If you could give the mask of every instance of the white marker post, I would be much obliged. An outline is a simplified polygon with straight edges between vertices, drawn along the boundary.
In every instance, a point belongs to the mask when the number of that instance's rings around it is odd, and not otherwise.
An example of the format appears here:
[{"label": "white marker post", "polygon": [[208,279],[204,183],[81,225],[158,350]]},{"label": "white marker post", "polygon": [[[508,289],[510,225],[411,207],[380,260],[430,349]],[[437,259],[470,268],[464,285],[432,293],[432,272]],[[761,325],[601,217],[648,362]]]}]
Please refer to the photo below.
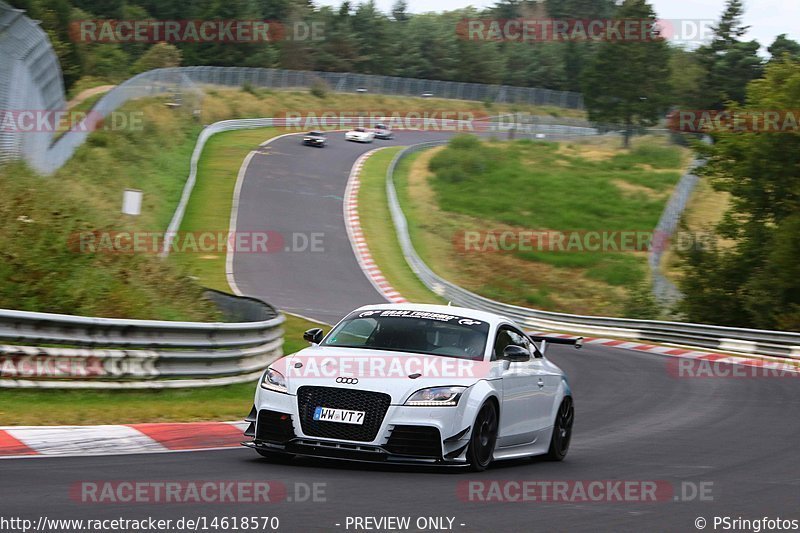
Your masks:
[{"label": "white marker post", "polygon": [[141,190],[131,189],[127,189],[124,191],[123,198],[122,213],[127,215],[138,216],[141,214],[141,207],[143,194]]}]

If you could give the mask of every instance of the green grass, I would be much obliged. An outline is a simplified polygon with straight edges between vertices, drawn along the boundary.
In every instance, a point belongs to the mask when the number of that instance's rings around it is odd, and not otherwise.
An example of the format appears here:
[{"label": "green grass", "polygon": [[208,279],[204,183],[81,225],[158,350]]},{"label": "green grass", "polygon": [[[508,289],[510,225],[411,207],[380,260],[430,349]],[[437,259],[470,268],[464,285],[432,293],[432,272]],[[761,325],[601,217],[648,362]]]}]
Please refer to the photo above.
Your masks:
[{"label": "green grass", "polygon": [[461,137],[444,149],[415,154],[398,167],[396,178],[399,198],[409,221],[409,228],[415,247],[427,264],[442,276],[480,294],[506,302],[548,310],[586,314],[622,315],[629,292],[648,281],[646,252],[605,250],[555,251],[534,249],[491,253],[463,252],[455,237],[465,231],[518,231],[601,232],[650,232],[655,227],[672,190],[688,162],[688,152],[655,138],[638,138],[630,150],[622,150],[601,139],[583,143],[487,142]]},{"label": "green grass", "polygon": [[[638,146],[629,152],[615,155],[604,161],[593,161],[559,152],[560,144],[523,141],[510,143],[468,144],[462,149],[450,148],[431,160],[431,169],[436,173],[432,185],[443,210],[473,216],[506,224],[536,229],[589,230],[647,230],[655,227],[666,201],[666,195],[680,178],[681,152],[674,148]],[[614,180],[621,180],[644,189],[623,195]],[[641,166],[649,165],[659,169],[674,169],[669,172],[654,172]],[[651,157],[660,165],[670,164],[674,166],[657,166]]]},{"label": "green grass", "polygon": [[222,387],[160,391],[102,391],[0,390],[0,419],[4,425],[63,425],[118,424],[150,422],[181,422],[215,420],[224,421],[241,420],[246,416],[252,404],[252,398],[255,391],[254,384],[249,383]]},{"label": "green grass", "polygon": [[[188,171],[188,162],[199,127],[186,113],[164,114],[161,100],[153,99],[129,104],[122,112],[143,112],[143,131],[95,131],[66,165],[51,177],[38,176],[20,163],[0,167],[0,285],[0,307],[22,310],[126,318],[181,320],[216,320],[219,315],[211,304],[201,299],[201,286],[187,278],[185,272],[159,260],[155,254],[93,253],[85,247],[81,249],[79,236],[88,232],[142,232],[159,234],[166,227]],[[144,195],[142,213],[138,218],[121,215],[122,194],[125,188],[141,189]]]},{"label": "green grass", "polygon": [[403,296],[410,301],[421,303],[445,303],[442,299],[429,291],[408,267],[397,239],[395,229],[388,206],[385,184],[386,172],[391,161],[402,147],[383,149],[368,158],[361,173],[361,186],[359,190],[359,216],[363,232],[367,240],[372,257],[389,283]]}]

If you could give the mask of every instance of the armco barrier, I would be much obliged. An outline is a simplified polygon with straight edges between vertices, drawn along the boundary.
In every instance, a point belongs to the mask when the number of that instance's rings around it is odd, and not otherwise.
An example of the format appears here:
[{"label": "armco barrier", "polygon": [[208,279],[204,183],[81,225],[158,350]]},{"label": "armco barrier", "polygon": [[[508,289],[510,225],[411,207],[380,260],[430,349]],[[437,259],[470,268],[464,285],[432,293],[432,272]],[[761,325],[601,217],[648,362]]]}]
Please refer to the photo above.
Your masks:
[{"label": "armco barrier", "polygon": [[800,333],[734,328],[685,323],[614,318],[565,314],[541,311],[502,303],[477,295],[438,276],[427,266],[414,249],[409,233],[407,220],[400,206],[394,184],[394,172],[399,162],[412,153],[444,144],[439,142],[414,145],[398,153],[391,163],[386,175],[386,190],[392,217],[404,256],[411,269],[430,290],[457,305],[494,312],[516,320],[526,326],[538,330],[561,331],[590,336],[599,336],[647,341],[784,357],[800,357]]},{"label": "armco barrier", "polygon": [[237,322],[205,323],[114,319],[4,310],[0,310],[0,338],[7,342],[21,344],[0,346],[0,387],[48,388],[180,388],[218,385],[254,381],[269,363],[282,355],[284,317],[268,304],[252,298],[241,298],[210,290],[206,296],[218,305],[226,317],[242,320]]},{"label": "armco barrier", "polygon": [[[91,116],[71,131],[65,133],[56,139],[53,133],[31,135],[14,132],[5,136],[0,135],[0,162],[22,156],[31,167],[41,174],[51,174],[63,166],[83,143],[95,126],[128,101],[139,98],[174,93],[183,108],[196,111],[202,96],[202,86],[241,87],[246,84],[256,87],[279,89],[306,89],[323,79],[333,91],[350,93],[363,90],[373,94],[404,96],[432,95],[437,98],[517,104],[542,105],[583,110],[583,98],[579,93],[533,88],[516,88],[492,85],[356,74],[236,67],[193,66],[156,69],[133,76],[101,97],[92,109]],[[48,87],[15,84],[26,88],[25,92],[8,88],[4,76],[0,76],[0,105],[6,92],[15,97],[45,93],[52,98],[61,97],[46,107],[42,104],[13,105],[8,109],[44,108],[60,111],[64,106],[63,87],[59,76],[55,77],[58,84],[56,88],[48,74]],[[51,72],[58,72],[57,58],[47,46],[49,64],[55,63]],[[20,150],[20,141],[30,142],[38,142],[28,150]],[[4,64],[3,58],[7,48],[0,40],[0,67]],[[0,32],[3,22],[4,4],[0,1]],[[16,11],[8,11],[15,17],[27,20]],[[21,78],[26,69],[13,77]],[[38,36],[45,35],[37,28]]]}]

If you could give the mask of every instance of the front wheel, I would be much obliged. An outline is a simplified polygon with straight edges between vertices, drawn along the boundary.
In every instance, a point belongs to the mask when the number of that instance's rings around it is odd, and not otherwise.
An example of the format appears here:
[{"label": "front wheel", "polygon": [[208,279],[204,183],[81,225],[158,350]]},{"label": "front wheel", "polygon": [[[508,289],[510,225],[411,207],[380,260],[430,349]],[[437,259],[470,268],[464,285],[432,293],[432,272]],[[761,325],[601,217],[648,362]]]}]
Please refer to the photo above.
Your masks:
[{"label": "front wheel", "polygon": [[488,400],[481,408],[476,418],[469,445],[467,452],[467,459],[470,465],[470,469],[475,472],[483,471],[488,467],[491,462],[497,438],[498,426],[498,413],[494,403]]},{"label": "front wheel", "polygon": [[563,399],[558,411],[555,419],[551,441],[547,456],[548,460],[561,461],[566,457],[569,448],[572,432],[572,428],[574,420],[574,405],[571,397],[568,396]]}]

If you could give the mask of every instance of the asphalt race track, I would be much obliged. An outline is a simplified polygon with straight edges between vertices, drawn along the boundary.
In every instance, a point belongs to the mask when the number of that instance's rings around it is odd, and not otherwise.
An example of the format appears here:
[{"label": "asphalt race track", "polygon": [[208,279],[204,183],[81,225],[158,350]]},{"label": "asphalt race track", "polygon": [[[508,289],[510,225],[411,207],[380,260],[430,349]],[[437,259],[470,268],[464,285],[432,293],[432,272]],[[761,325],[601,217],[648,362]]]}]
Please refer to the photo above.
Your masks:
[{"label": "asphalt race track", "polygon": [[[343,217],[343,197],[351,167],[361,154],[381,146],[397,146],[444,139],[453,134],[443,132],[396,132],[396,140],[377,140],[370,145],[345,141],[343,132],[330,133],[326,148],[303,147],[298,136],[283,137],[272,142],[250,161],[241,190],[237,232],[260,231],[278,232],[283,238],[283,253],[261,254],[238,253],[234,256],[233,269],[237,284],[243,293],[265,299],[280,309],[333,324],[350,310],[362,305],[385,301],[360,270],[347,235]],[[307,236],[319,233],[322,237],[322,252],[311,252],[303,247],[304,237],[292,238],[296,234]]]},{"label": "asphalt race track", "polygon": [[[800,518],[800,417],[800,380],[789,378],[676,378],[669,370],[669,358],[588,344],[581,352],[565,346],[550,346],[548,355],[569,373],[576,403],[576,421],[570,454],[562,464],[528,460],[497,464],[480,475],[453,470],[366,465],[299,458],[289,465],[271,465],[246,448],[223,451],[106,457],[17,459],[0,461],[0,514],[31,518],[165,518],[229,516],[279,516],[281,531],[354,531],[345,527],[347,516],[410,516],[413,524],[418,517],[452,517],[454,531],[696,531],[695,519],[705,517],[710,531],[714,515],[735,518]],[[358,305],[382,301],[359,269],[346,236],[342,215],[342,197],[350,168],[360,154],[377,146],[429,141],[442,134],[399,133],[397,141],[377,141],[371,145],[348,144],[335,133],[326,149],[303,148],[295,136],[279,139],[251,161],[242,191],[238,231],[267,228],[279,232],[323,232],[325,251],[320,253],[239,254],[234,261],[235,278],[242,292],[261,297],[286,310],[330,322]],[[86,504],[69,497],[77,482],[98,481],[274,481],[286,484],[290,501],[268,504]],[[655,481],[674,490],[655,501],[556,503],[529,502],[495,503],[465,501],[459,487],[471,480],[567,481]],[[311,484],[323,484],[324,495],[315,501],[297,501]],[[707,491],[701,502],[696,489],[702,486]]]}]

